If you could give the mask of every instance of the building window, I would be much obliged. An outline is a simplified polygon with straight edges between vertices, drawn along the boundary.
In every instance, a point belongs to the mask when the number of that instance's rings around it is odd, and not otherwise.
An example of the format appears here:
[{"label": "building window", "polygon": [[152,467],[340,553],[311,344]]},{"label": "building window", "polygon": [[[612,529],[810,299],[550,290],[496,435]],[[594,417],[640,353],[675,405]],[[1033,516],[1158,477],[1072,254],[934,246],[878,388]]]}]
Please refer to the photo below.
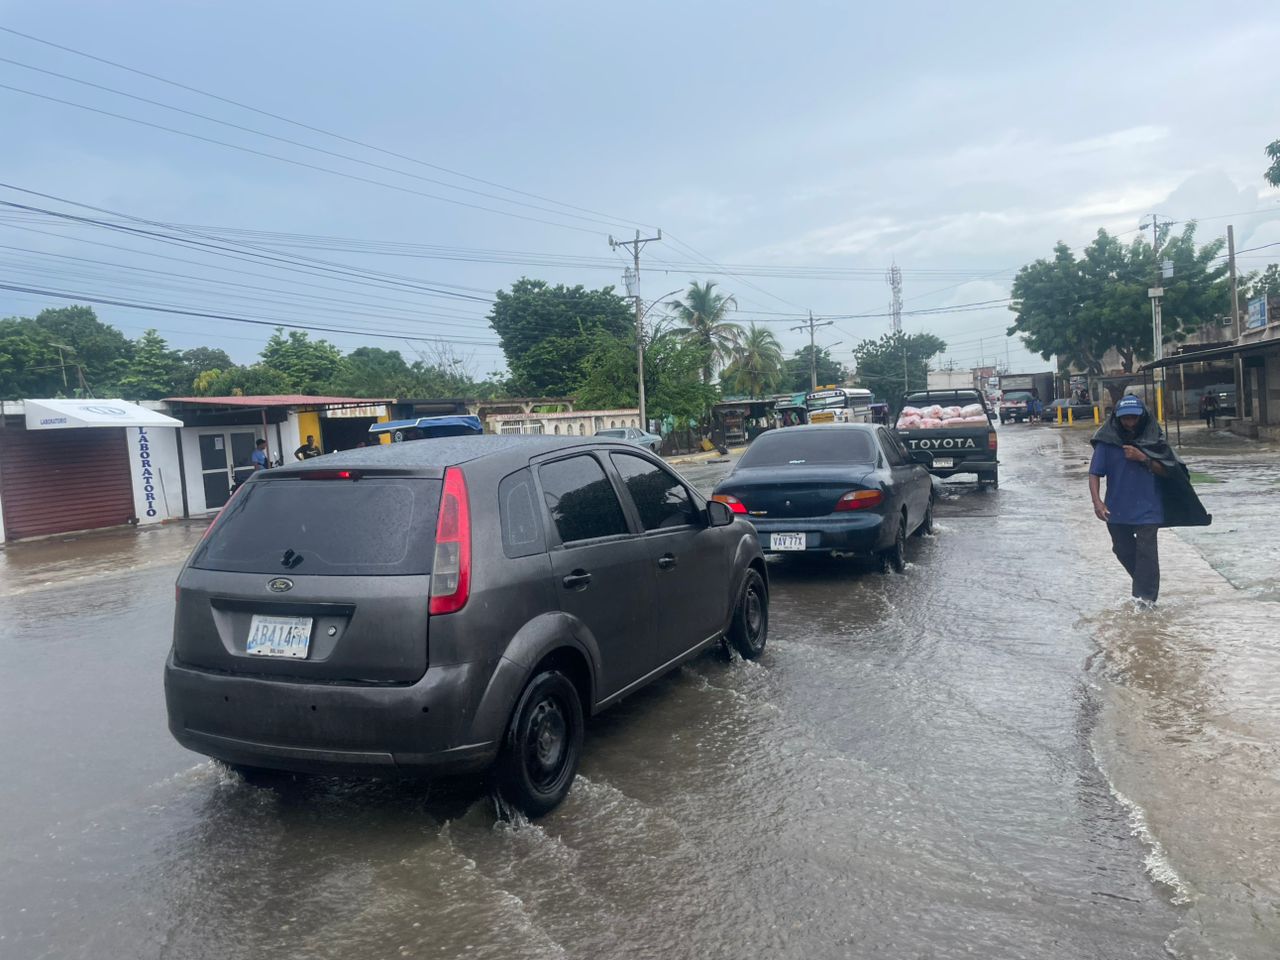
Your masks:
[{"label": "building window", "polygon": [[578,425],[578,436],[585,436],[585,428],[584,424],[580,422]]},{"label": "building window", "polygon": [[560,432],[560,427],[557,423],[554,427],[554,434],[559,436]]}]

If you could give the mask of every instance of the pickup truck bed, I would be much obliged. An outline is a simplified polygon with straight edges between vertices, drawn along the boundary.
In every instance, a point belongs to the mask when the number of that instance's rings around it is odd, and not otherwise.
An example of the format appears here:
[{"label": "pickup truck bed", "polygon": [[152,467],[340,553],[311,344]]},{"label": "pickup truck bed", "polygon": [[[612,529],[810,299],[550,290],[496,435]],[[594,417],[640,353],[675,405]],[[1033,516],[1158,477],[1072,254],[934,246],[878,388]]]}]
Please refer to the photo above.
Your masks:
[{"label": "pickup truck bed", "polygon": [[904,400],[904,406],[926,407],[931,405],[958,406],[981,403],[988,418],[988,423],[949,427],[896,429],[897,435],[910,452],[926,451],[934,457],[928,468],[933,475],[945,478],[961,473],[977,474],[978,482],[998,486],[998,440],[990,409],[982,395],[975,390],[951,390],[910,394]]}]

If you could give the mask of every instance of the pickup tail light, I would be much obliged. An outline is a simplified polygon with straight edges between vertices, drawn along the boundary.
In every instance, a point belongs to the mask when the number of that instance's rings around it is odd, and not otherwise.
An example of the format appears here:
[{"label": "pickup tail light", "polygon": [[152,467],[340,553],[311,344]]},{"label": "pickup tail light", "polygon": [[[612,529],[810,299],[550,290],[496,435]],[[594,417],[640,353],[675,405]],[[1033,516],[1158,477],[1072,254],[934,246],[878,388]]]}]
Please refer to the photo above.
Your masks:
[{"label": "pickup tail light", "polygon": [[723,503],[728,506],[732,513],[737,514],[747,514],[747,508],[739,499],[731,495],[723,494],[717,494],[712,497],[713,500]]},{"label": "pickup tail light", "polygon": [[436,532],[434,561],[432,569],[429,611],[431,615],[448,614],[462,609],[468,601],[471,575],[471,531],[468,493],[462,472],[457,467],[450,467],[445,472]]},{"label": "pickup tail light", "polygon": [[997,451],[997,433],[994,431],[989,431],[988,436],[988,450],[993,451]]},{"label": "pickup tail light", "polygon": [[858,490],[845,493],[839,499],[835,507],[836,512],[848,511],[871,508],[880,505],[884,499],[881,490]]}]

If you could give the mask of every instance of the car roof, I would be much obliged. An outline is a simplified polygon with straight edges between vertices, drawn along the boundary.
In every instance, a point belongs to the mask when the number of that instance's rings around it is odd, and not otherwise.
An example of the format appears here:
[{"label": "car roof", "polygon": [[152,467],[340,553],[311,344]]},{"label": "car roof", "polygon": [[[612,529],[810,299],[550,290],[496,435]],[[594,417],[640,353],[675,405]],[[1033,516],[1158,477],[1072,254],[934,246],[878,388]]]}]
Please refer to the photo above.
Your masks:
[{"label": "car roof", "polygon": [[537,435],[490,435],[432,438],[346,450],[273,469],[271,474],[298,473],[315,469],[324,470],[357,468],[372,469],[377,468],[405,470],[443,468],[491,457],[507,456],[523,460],[559,450],[602,444],[597,438]]},{"label": "car roof", "polygon": [[802,433],[822,431],[827,432],[838,430],[848,432],[874,432],[884,425],[856,423],[818,423],[779,428],[767,431],[759,435],[753,443],[767,437],[787,437]]}]

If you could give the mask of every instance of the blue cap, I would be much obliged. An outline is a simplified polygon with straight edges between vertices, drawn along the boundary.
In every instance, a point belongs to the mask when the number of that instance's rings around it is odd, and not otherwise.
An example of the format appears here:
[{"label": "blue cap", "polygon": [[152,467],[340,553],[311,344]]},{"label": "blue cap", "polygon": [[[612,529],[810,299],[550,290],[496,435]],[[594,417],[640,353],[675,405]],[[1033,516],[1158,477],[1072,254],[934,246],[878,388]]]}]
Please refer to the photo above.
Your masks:
[{"label": "blue cap", "polygon": [[1135,395],[1125,395],[1117,404],[1114,412],[1117,417],[1134,415],[1139,417],[1146,412],[1145,407],[1141,398]]}]

